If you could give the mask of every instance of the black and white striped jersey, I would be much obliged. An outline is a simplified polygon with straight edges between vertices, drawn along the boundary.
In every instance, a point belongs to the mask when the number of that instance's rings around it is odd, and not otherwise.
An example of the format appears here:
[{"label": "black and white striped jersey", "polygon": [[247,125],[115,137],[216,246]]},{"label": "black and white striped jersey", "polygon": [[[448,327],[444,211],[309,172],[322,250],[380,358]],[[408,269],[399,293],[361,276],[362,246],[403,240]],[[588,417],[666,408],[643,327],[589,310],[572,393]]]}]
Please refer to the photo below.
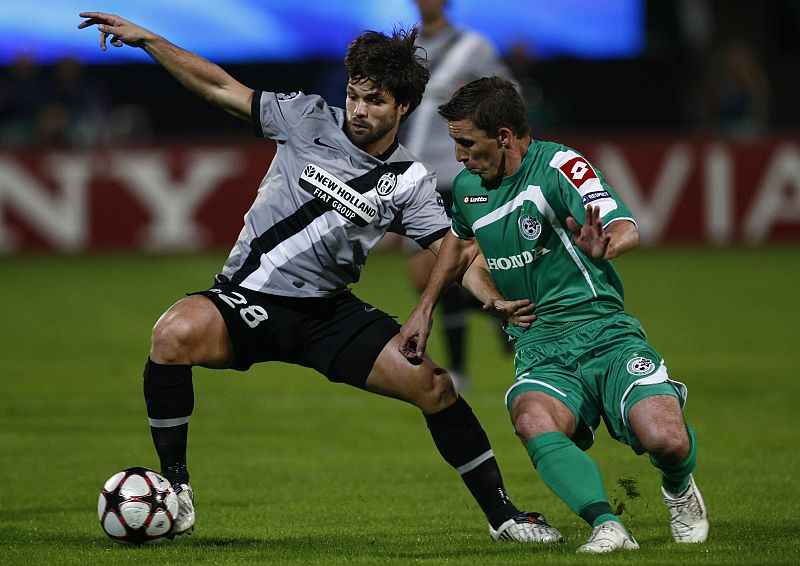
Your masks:
[{"label": "black and white striped jersey", "polygon": [[252,116],[258,135],[277,141],[277,150],[269,169],[261,183],[254,203],[244,217],[244,226],[224,266],[222,274],[233,282],[249,289],[282,296],[317,297],[334,295],[358,280],[368,253],[388,230],[411,238],[424,247],[442,237],[451,226],[435,189],[435,173],[396,141],[383,156],[374,157],[353,145],[344,131],[345,113],[343,109],[329,106],[320,96],[298,93],[285,94],[256,91],[253,98]]}]

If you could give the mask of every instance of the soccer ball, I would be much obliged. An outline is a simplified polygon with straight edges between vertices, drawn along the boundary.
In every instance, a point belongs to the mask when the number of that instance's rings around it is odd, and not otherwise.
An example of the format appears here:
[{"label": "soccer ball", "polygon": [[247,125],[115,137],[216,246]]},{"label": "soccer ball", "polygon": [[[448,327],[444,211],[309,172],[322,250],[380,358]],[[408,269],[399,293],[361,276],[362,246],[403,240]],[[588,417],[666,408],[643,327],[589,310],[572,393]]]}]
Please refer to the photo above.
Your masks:
[{"label": "soccer ball", "polygon": [[163,540],[171,535],[178,512],[178,499],[168,480],[153,470],[141,467],[131,467],[116,473],[105,482],[98,499],[98,516],[104,532],[112,539],[118,542],[138,546],[145,543]]}]

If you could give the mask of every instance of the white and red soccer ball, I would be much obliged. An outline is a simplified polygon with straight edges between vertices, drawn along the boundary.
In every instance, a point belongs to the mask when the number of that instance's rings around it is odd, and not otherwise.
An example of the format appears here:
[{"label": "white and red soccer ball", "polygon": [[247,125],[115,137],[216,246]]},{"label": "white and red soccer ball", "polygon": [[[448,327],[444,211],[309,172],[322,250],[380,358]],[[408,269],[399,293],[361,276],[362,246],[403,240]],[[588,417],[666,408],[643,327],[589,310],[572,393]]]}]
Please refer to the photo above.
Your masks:
[{"label": "white and red soccer ball", "polygon": [[132,467],[116,473],[106,481],[98,499],[98,516],[104,532],[115,541],[136,546],[146,543],[163,540],[171,535],[178,512],[178,502],[177,495],[166,478],[154,471],[143,467]]}]

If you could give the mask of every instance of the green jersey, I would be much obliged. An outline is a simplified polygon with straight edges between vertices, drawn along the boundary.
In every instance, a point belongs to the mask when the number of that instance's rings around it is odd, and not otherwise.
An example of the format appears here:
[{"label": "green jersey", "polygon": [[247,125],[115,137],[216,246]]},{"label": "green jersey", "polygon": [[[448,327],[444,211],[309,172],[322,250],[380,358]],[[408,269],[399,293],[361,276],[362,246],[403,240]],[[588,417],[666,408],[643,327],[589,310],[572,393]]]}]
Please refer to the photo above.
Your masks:
[{"label": "green jersey", "polygon": [[[603,225],[622,219],[634,221],[632,213],[606,183],[602,175],[582,155],[560,144],[532,140],[519,169],[512,175],[497,181],[485,181],[464,169],[455,179],[453,189],[452,230],[460,239],[476,238],[499,290],[506,299],[531,299],[536,305],[537,322],[532,327],[591,319],[618,312],[623,309],[623,287],[618,274],[609,260],[591,260],[575,245],[565,219],[571,215],[581,224],[585,217],[585,207],[590,204],[599,208]],[[514,338],[521,338],[526,331],[509,325],[508,332]]]}]

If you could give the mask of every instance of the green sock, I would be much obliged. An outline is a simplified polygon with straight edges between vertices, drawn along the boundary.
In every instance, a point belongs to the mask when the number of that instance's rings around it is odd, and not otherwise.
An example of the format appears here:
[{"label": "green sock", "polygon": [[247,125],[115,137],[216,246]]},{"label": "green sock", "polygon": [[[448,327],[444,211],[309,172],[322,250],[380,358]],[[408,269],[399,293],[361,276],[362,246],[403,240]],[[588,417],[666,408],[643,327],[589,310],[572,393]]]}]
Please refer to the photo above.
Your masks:
[{"label": "green sock", "polygon": [[664,464],[655,459],[652,455],[648,455],[652,464],[661,471],[662,475],[661,481],[663,487],[668,493],[676,495],[681,493],[685,490],[689,483],[692,471],[695,469],[697,460],[696,439],[695,430],[687,424],[686,428],[689,436],[690,446],[689,452],[687,456],[683,461],[676,465],[670,465]]},{"label": "green sock", "polygon": [[549,489],[563,501],[574,512],[594,527],[607,520],[621,521],[613,514],[605,492],[603,481],[598,468],[591,458],[582,451],[565,435],[559,432],[547,432],[528,441],[526,447],[534,466]]}]

